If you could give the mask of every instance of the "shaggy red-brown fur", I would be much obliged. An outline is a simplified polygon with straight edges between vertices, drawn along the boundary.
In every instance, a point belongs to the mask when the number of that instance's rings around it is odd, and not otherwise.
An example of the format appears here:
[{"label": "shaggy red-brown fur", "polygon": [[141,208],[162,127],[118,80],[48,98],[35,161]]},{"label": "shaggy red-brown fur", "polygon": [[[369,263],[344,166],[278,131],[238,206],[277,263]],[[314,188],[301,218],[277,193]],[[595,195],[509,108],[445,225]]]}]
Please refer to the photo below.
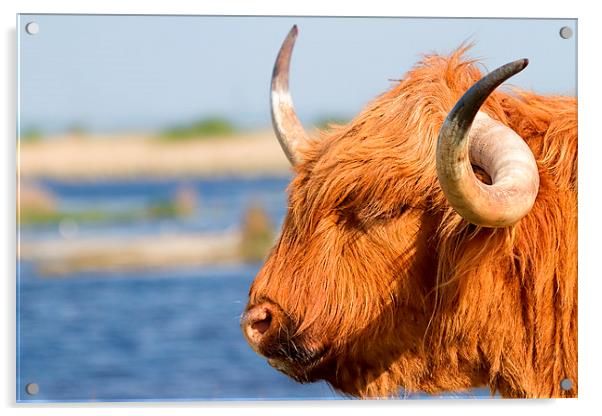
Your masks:
[{"label": "shaggy red-brown fur", "polygon": [[[577,107],[575,97],[542,96],[526,91],[494,92],[481,109],[518,133],[533,150],[540,173],[540,189],[533,210],[514,227],[502,229],[479,228],[466,222],[450,208],[438,184],[435,163],[435,149],[439,129],[450,109],[468,88],[483,76],[473,61],[464,59],[465,47],[448,57],[427,56],[395,86],[372,102],[350,124],[335,127],[301,149],[303,162],[295,167],[296,175],[289,188],[289,210],[278,242],[250,290],[250,305],[267,299],[279,305],[293,323],[297,345],[309,351],[323,351],[321,358],[304,375],[303,380],[325,379],[341,392],[362,397],[391,396],[403,390],[432,392],[459,391],[485,384],[505,397],[572,397],[577,395]],[[573,388],[565,392],[559,386],[564,377],[572,380]]]}]

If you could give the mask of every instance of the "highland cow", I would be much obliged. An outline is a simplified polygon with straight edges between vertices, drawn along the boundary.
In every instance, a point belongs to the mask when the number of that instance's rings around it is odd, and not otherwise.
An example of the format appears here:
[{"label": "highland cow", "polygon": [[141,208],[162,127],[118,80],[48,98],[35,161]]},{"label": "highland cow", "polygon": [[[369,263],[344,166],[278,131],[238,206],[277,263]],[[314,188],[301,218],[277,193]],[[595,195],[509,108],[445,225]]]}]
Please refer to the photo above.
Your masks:
[{"label": "highland cow", "polygon": [[516,89],[508,93],[493,90],[529,63],[523,59],[500,67],[482,78],[475,61],[465,59],[466,45],[447,56],[428,55],[389,91],[376,98],[348,124],[334,126],[316,138],[309,137],[297,119],[288,90],[289,63],[297,32],[294,26],[280,49],[272,77],[272,116],[276,134],[296,173],[288,189],[289,206],[280,237],[252,285],[241,325],[249,344],[274,367],[300,382],[325,380],[344,394],[362,397],[390,397],[405,392],[443,393],[485,386],[505,397],[575,397],[577,390],[577,103],[574,97],[544,96]]}]

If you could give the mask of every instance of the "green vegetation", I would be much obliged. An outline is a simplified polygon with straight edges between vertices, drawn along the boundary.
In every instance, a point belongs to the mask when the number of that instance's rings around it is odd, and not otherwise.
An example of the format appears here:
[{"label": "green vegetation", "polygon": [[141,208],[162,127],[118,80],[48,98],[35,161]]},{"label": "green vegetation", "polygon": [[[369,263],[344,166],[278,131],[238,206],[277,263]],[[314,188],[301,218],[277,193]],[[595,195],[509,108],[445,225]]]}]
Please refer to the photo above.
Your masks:
[{"label": "green vegetation", "polygon": [[25,185],[21,187],[19,206],[19,221],[21,225],[32,225],[57,224],[65,220],[73,221],[77,223],[90,222],[127,222],[148,219],[179,218],[193,215],[197,208],[198,195],[192,186],[186,185],[180,187],[172,198],[152,203],[145,207],[137,209],[115,211],[94,209],[71,211],[60,210],[57,206],[56,198],[49,191],[37,186]]},{"label": "green vegetation", "polygon": [[195,139],[202,139],[210,137],[214,138],[228,136],[234,134],[237,130],[233,123],[232,123],[226,119],[217,117],[210,117],[192,123],[187,125],[182,125],[169,128],[160,133],[159,138],[165,141],[177,141]]},{"label": "green vegetation", "polygon": [[330,116],[328,117],[323,117],[317,120],[314,124],[319,130],[330,130],[333,125],[342,125],[348,123],[350,120],[342,117]]},{"label": "green vegetation", "polygon": [[97,222],[111,219],[115,216],[119,217],[119,215],[97,210],[93,210],[68,212],[42,210],[38,210],[34,208],[21,209],[19,213],[20,215],[19,220],[21,225],[37,225],[58,223],[67,219],[79,222]]},{"label": "green vegetation", "polygon": [[59,211],[43,209],[38,209],[31,207],[19,211],[20,216],[19,221],[21,225],[44,225],[57,224],[65,220],[71,220],[78,223],[91,222],[127,222],[148,219],[179,218],[189,214],[183,212],[177,202],[167,201],[152,204],[142,209],[127,211],[106,211],[94,209],[77,211]]},{"label": "green vegetation", "polygon": [[163,201],[151,205],[143,212],[141,212],[139,217],[148,218],[172,218],[180,216],[180,212],[177,205],[170,201]]},{"label": "green vegetation", "polygon": [[252,205],[247,210],[243,219],[242,230],[242,239],[240,247],[240,256],[246,261],[256,262],[264,260],[268,253],[274,243],[275,235],[274,228],[262,206],[256,205]]},{"label": "green vegetation", "polygon": [[34,127],[29,128],[25,129],[21,132],[19,139],[23,142],[27,142],[31,143],[40,141],[41,140],[43,136],[42,132],[38,129]]},{"label": "green vegetation", "polygon": [[171,198],[165,200],[152,203],[142,208],[116,211],[94,209],[72,211],[60,210],[54,195],[44,188],[30,184],[21,186],[19,204],[19,221],[21,225],[32,225],[57,224],[65,220],[70,220],[77,223],[90,222],[125,222],[148,219],[177,218],[187,217],[194,214],[197,208],[198,196],[195,189],[189,185],[181,186]]}]

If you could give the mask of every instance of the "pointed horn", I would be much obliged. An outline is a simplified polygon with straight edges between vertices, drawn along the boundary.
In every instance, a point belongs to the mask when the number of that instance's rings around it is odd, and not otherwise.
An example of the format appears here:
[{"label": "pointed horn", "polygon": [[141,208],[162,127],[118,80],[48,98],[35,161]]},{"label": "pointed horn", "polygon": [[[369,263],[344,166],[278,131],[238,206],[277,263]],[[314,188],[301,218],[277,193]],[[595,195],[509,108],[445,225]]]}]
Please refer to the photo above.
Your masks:
[{"label": "pointed horn", "polygon": [[299,162],[299,157],[297,152],[298,145],[307,139],[308,137],[296,114],[289,91],[289,69],[292,52],[298,31],[297,27],[295,24],[288,34],[281,47],[273,69],[271,84],[271,112],[273,128],[280,144],[287,158],[293,166]]},{"label": "pointed horn", "polygon": [[[524,69],[529,62],[526,58],[502,66],[493,71],[472,86],[461,98],[448,115],[440,130],[437,147],[437,172],[440,185],[450,204],[458,214],[471,223],[486,227],[506,227],[515,224],[531,210],[538,192],[539,178],[536,162],[530,149],[521,137],[508,127],[479,111],[480,107],[491,93],[506,80]],[[488,185],[480,181],[474,174],[471,164],[479,166],[491,177],[492,184]]]}]

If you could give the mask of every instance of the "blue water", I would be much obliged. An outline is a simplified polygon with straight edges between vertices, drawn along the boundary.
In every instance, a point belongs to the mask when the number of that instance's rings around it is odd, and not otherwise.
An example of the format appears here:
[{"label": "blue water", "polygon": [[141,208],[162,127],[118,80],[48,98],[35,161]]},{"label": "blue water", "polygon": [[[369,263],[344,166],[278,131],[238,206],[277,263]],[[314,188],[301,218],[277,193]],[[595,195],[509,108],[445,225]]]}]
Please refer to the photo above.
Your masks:
[{"label": "blue water", "polygon": [[[19,268],[18,308],[17,401],[102,401],[258,399],[341,399],[326,383],[299,384],[273,369],[249,348],[239,329],[239,317],[245,305],[249,286],[261,265],[257,264],[119,272],[80,273],[51,278],[39,275],[34,264],[20,262]],[[274,224],[281,224],[286,208],[285,188],[289,180],[274,178],[247,179],[224,178],[186,182],[197,190],[199,198],[198,210],[191,218],[172,221],[168,227],[175,232],[223,230],[238,226],[246,206],[258,203],[265,207]],[[88,207],[118,208],[138,206],[171,197],[183,183],[175,181],[94,182],[82,184],[48,181],[43,184],[57,196],[62,207],[73,210]],[[81,224],[78,233],[86,235],[137,235],[164,232],[167,225],[156,220],[142,222]],[[56,225],[43,227],[24,227],[21,231],[21,239],[60,238]],[[39,393],[32,397],[24,391],[28,383],[38,383]],[[470,393],[451,397],[487,397],[487,390],[476,390]]]},{"label": "blue water", "polygon": [[[22,271],[19,324],[20,333],[18,390],[21,400],[94,400],[320,398],[333,397],[331,389],[323,383],[300,385],[274,370],[248,347],[239,330],[239,316],[245,304],[249,285],[259,266],[251,265],[216,269],[208,268],[149,273],[143,279],[138,273],[94,274],[55,280],[37,278],[31,274],[31,267],[25,266]],[[22,393],[29,382],[38,383],[41,392],[33,398]]]}]

